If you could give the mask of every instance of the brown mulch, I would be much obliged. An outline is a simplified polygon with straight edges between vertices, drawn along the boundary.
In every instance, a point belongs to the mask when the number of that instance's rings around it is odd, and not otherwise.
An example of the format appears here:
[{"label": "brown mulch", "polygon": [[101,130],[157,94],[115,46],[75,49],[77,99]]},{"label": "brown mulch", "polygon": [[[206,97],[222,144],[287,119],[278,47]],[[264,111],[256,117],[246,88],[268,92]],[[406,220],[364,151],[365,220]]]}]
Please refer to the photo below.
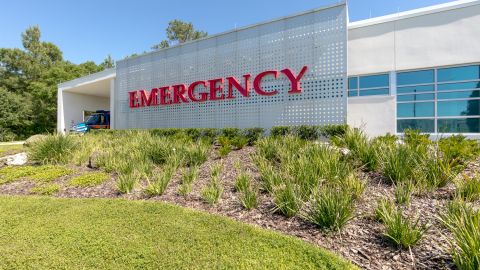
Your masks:
[{"label": "brown mulch", "polygon": [[[273,212],[274,205],[271,197],[264,193],[259,194],[259,206],[249,212],[243,208],[234,189],[234,182],[238,172],[234,164],[239,163],[242,169],[252,175],[258,183],[259,173],[251,158],[251,154],[256,150],[252,147],[246,147],[237,151],[233,151],[225,158],[219,159],[213,150],[206,162],[200,166],[199,176],[192,186],[192,192],[185,196],[178,194],[182,173],[181,169],[174,175],[165,193],[161,196],[148,198],[141,190],[147,184],[143,182],[130,195],[119,194],[116,190],[115,177],[96,187],[84,188],[72,187],[67,184],[70,178],[92,169],[77,168],[77,173],[54,181],[63,187],[55,196],[66,198],[119,198],[163,201],[220,215],[229,217],[235,220],[294,236],[339,254],[364,269],[453,269],[454,265],[449,254],[450,246],[448,241],[449,233],[439,224],[438,216],[452,196],[455,188],[451,185],[426,195],[414,195],[409,206],[404,208],[405,213],[414,218],[420,218],[421,223],[429,224],[429,228],[420,242],[409,250],[401,250],[393,246],[383,235],[383,225],[374,219],[374,210],[378,199],[382,197],[394,197],[394,188],[385,181],[380,174],[372,173],[365,173],[360,176],[367,181],[367,188],[356,205],[355,216],[340,233],[324,233],[310,223],[298,217],[288,218]],[[220,202],[212,206],[204,202],[201,197],[201,191],[210,181],[211,167],[218,163],[222,164],[221,179],[224,189]],[[26,180],[0,185],[0,194],[24,195],[36,184]],[[476,161],[466,169],[468,173],[478,172],[480,163]]]}]

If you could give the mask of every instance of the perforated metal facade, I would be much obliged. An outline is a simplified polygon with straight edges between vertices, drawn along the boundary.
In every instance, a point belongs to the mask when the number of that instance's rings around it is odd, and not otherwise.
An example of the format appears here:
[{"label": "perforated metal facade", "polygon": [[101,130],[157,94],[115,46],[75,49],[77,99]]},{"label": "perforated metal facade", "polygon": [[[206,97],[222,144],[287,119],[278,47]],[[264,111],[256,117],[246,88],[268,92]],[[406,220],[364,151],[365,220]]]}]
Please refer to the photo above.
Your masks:
[{"label": "perforated metal facade", "polygon": [[[117,62],[117,74],[114,94],[115,128],[119,129],[134,128],[175,127],[183,128],[190,127],[262,127],[267,128],[277,125],[290,125],[311,124],[316,125],[342,123],[346,122],[347,96],[347,29],[346,4],[341,4],[221,34],[204,39]],[[290,88],[290,82],[284,75],[274,79],[266,76],[261,83],[266,92],[278,89],[278,94],[273,96],[261,96],[252,91],[251,96],[247,98],[237,94],[237,98],[217,101],[193,102],[172,105],[129,108],[128,92],[143,89],[147,90],[182,83],[189,84],[196,81],[234,76],[240,78],[247,73],[255,75],[266,70],[279,70],[289,68],[298,73],[304,65],[309,67],[302,79],[303,93],[292,95],[287,93]],[[199,87],[198,92],[206,90]]]}]

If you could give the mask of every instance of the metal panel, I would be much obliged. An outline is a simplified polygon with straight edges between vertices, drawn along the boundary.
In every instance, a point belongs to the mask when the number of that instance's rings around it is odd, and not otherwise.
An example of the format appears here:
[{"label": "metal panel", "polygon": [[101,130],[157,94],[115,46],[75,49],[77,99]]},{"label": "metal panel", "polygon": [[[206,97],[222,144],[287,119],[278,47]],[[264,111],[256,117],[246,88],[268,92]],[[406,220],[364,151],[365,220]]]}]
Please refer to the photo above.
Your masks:
[{"label": "metal panel", "polygon": [[[346,123],[347,91],[347,31],[346,4],[340,4],[233,31],[117,62],[117,73],[115,95],[115,125],[117,129],[165,127],[241,127],[260,127],[269,128],[276,125],[298,125],[305,124],[316,125]],[[261,96],[252,91],[251,96],[246,98],[236,93],[237,98],[214,101],[184,103],[173,105],[132,108],[128,106],[128,92],[143,89],[148,90],[159,87],[183,83],[188,84],[196,81],[233,76],[239,78],[248,73],[255,75],[266,70],[280,70],[290,67],[297,75],[304,65],[310,68],[302,79],[303,93],[294,95],[286,93],[290,88],[290,81],[284,76],[280,76],[276,79],[265,77],[261,85],[267,92],[277,88],[279,94],[272,96]]]}]

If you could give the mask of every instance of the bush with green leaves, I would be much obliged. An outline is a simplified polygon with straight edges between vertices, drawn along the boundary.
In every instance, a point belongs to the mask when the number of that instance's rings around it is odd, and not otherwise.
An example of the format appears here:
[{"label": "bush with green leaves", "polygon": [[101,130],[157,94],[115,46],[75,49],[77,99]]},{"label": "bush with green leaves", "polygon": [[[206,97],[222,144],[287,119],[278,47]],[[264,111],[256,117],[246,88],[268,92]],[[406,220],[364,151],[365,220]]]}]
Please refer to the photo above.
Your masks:
[{"label": "bush with green leaves", "polygon": [[201,133],[201,129],[197,128],[188,128],[184,130],[184,133],[190,138],[195,141],[199,139],[200,138],[202,134]]},{"label": "bush with green leaves", "polygon": [[453,167],[460,166],[477,157],[480,153],[480,146],[476,140],[468,140],[465,136],[461,135],[453,135],[445,138],[441,138],[438,142],[438,146],[443,155],[443,158]]},{"label": "bush with green leaves", "polygon": [[467,270],[480,269],[480,212],[476,210],[470,205],[462,201],[457,200],[449,203],[445,212],[440,215],[440,220],[449,230],[452,234],[454,238],[450,241],[452,248],[451,254],[458,270]]},{"label": "bush with green leaves", "polygon": [[378,148],[379,144],[371,142],[365,133],[361,129],[357,128],[347,128],[344,134],[340,136],[336,136],[332,138],[332,142],[340,147],[345,147],[349,149],[354,160],[358,162],[360,166],[369,171],[374,171],[378,169],[380,161],[379,156],[380,152]]},{"label": "bush with green leaves", "polygon": [[349,128],[347,124],[341,124],[333,125],[329,124],[329,125],[320,126],[318,129],[319,135],[323,136],[324,137],[329,138],[337,136],[343,136],[346,132],[348,128]]},{"label": "bush with green leaves", "polygon": [[241,172],[236,178],[234,186],[236,192],[245,192],[250,186],[251,181],[250,176],[246,173],[245,172]]},{"label": "bush with green leaves", "polygon": [[306,125],[302,125],[300,126],[294,127],[294,134],[300,138],[304,140],[315,140],[319,137],[318,133],[318,129],[317,126]]},{"label": "bush with green leaves", "polygon": [[464,175],[458,179],[457,180],[455,184],[456,184],[456,195],[458,198],[462,198],[464,200],[474,202],[472,201],[480,200],[480,177],[477,173],[475,176],[470,177],[466,175]]},{"label": "bush with green leaves", "polygon": [[239,150],[246,146],[248,143],[248,138],[244,136],[236,136],[231,139],[231,145],[235,147],[235,149]]},{"label": "bush with green leaves", "polygon": [[270,135],[274,137],[280,137],[290,135],[292,134],[292,127],[288,126],[275,126],[270,129]]},{"label": "bush with green leaves", "polygon": [[395,245],[400,248],[410,248],[418,243],[428,228],[427,224],[420,224],[420,219],[413,221],[409,218],[404,216],[401,209],[394,206],[392,202],[385,200],[379,203],[376,210],[376,217],[384,224],[385,228],[384,235]]},{"label": "bush with green leaves", "polygon": [[249,144],[250,146],[254,145],[259,138],[262,137],[265,131],[265,129],[257,127],[255,128],[247,128],[243,131],[243,135],[247,138],[248,142],[248,146]]},{"label": "bush with green leaves", "polygon": [[438,153],[431,153],[429,156],[422,158],[418,161],[418,169],[419,173],[417,177],[417,187],[418,187],[427,191],[431,191],[445,186],[449,183],[452,182],[456,175],[456,173],[449,162],[441,157]]},{"label": "bush with green leaves", "polygon": [[76,150],[78,146],[78,141],[77,143],[76,137],[69,135],[53,134],[55,135],[49,135],[34,143],[29,147],[28,151],[29,159],[34,162],[37,162],[43,164],[65,164],[69,162],[72,156],[72,152]]},{"label": "bush with green leaves", "polygon": [[222,136],[224,136],[228,138],[232,138],[240,135],[241,130],[238,128],[226,127],[228,128],[222,128],[221,131]]},{"label": "bush with green leaves", "polygon": [[336,187],[324,186],[321,191],[315,193],[310,202],[309,207],[305,215],[306,219],[318,226],[321,229],[327,231],[339,231],[346,225],[349,220],[353,218],[354,208],[354,200],[351,193]]},{"label": "bush with green leaves", "polygon": [[227,146],[222,146],[218,149],[218,153],[221,158],[223,158],[227,156],[232,150],[231,146],[229,145],[225,145]]},{"label": "bush with green leaves", "polygon": [[196,144],[192,144],[188,146],[184,149],[183,160],[184,165],[189,167],[194,166],[198,166],[202,164],[208,159],[208,155],[210,147],[208,144],[197,142]]},{"label": "bush with green leaves", "polygon": [[223,136],[219,136],[217,139],[218,144],[220,144],[220,146],[230,146],[231,144],[231,139],[233,138],[225,136],[221,135]]}]

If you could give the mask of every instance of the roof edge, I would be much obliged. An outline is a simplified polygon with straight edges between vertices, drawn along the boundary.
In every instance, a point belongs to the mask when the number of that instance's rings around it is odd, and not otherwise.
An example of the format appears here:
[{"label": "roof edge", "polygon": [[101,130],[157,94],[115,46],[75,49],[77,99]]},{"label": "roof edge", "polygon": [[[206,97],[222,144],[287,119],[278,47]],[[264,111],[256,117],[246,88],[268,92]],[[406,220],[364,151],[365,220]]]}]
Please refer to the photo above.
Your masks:
[{"label": "roof edge", "polygon": [[94,73],[81,77],[68,81],[58,84],[58,88],[65,89],[67,89],[79,86],[85,84],[91,83],[103,80],[114,78],[116,77],[116,68],[110,68],[99,72]]},{"label": "roof edge", "polygon": [[352,22],[348,24],[348,29],[353,29],[384,23],[405,19],[436,13],[463,8],[471,6],[480,5],[480,0],[460,0],[426,7],[397,13],[373,18],[369,19]]}]

